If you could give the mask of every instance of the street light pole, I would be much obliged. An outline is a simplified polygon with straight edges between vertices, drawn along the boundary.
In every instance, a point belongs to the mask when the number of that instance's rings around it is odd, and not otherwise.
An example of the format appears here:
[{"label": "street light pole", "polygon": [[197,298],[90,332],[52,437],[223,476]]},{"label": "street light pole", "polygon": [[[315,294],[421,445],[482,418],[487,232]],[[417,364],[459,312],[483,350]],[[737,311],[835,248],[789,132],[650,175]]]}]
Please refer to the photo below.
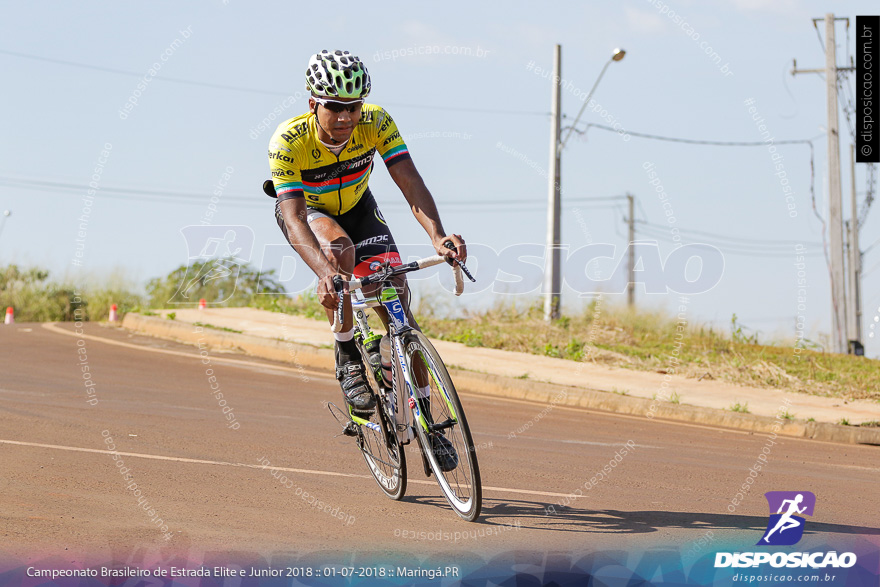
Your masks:
[{"label": "street light pole", "polygon": [[604,75],[607,68],[613,62],[622,60],[626,53],[624,49],[618,48],[614,50],[611,58],[606,62],[593,86],[585,99],[584,98],[583,104],[574,122],[568,132],[560,147],[560,151],[564,146],[589,103],[590,99]]},{"label": "street light pole", "polygon": [[560,263],[561,253],[559,248],[561,241],[561,196],[560,169],[561,165],[560,148],[561,110],[561,45],[556,44],[554,50],[554,72],[551,102],[550,168],[548,198],[547,241],[546,253],[549,257],[549,266],[545,276],[544,320],[548,322],[559,318],[561,289]]},{"label": "street light pole", "polygon": [[546,265],[544,288],[544,319],[548,322],[559,318],[561,305],[561,183],[561,152],[583,113],[610,63],[614,61],[620,61],[626,53],[623,49],[615,49],[610,59],[606,62],[564,139],[560,142],[561,122],[561,45],[557,44],[554,50],[554,72],[551,101],[551,132],[550,167],[548,197],[547,248],[549,261]]},{"label": "street light pole", "polygon": [[628,307],[634,307],[635,303],[634,291],[635,281],[634,267],[635,259],[635,250],[634,246],[635,236],[634,205],[634,196],[631,194],[626,194],[628,201],[628,238],[629,244],[628,249],[629,253],[628,264],[627,303]]}]

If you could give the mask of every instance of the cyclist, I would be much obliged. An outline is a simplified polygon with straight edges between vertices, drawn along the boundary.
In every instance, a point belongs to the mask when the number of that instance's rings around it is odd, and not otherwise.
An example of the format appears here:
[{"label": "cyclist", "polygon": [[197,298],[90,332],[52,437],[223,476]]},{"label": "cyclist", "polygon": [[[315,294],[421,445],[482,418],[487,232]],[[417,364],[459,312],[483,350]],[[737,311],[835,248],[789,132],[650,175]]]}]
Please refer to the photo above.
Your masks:
[{"label": "cyclist", "polygon": [[[395,266],[402,264],[394,239],[368,187],[374,154],[378,152],[417,220],[425,230],[438,254],[466,261],[467,248],[460,235],[445,233],[434,200],[424,183],[391,116],[382,107],[364,103],[371,90],[370,75],[361,60],[347,51],[324,51],[310,57],[306,74],[306,88],[310,93],[309,112],[281,123],[271,139],[268,152],[273,184],[264,186],[266,192],[277,197],[274,216],[286,239],[318,277],[317,296],[331,324],[338,299],[333,282],[335,275],[347,279],[369,275],[383,262]],[[353,338],[353,321],[350,301],[346,301],[342,331],[335,334],[336,375],[346,400],[353,410],[369,413],[375,406],[375,400],[365,380],[363,362]],[[441,435],[434,448],[453,468],[456,459],[450,443]],[[409,310],[409,293],[404,275],[395,282],[412,326],[418,327]],[[429,382],[426,373],[415,373],[419,397],[428,397]],[[380,317],[387,328],[388,318],[383,308],[378,308]]]}]

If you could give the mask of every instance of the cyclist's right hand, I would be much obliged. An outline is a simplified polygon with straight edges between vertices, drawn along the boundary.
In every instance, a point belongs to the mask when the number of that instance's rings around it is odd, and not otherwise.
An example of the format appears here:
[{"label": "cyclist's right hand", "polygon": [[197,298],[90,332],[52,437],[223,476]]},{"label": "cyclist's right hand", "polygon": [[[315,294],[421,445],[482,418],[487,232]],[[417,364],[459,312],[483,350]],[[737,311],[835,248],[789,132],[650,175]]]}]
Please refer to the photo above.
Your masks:
[{"label": "cyclist's right hand", "polygon": [[[347,279],[343,276],[335,273],[331,273],[326,275],[319,280],[316,290],[316,294],[321,305],[329,309],[336,309],[339,302],[334,283],[334,278],[339,277],[344,280]],[[344,292],[348,292],[347,281],[343,286]]]}]

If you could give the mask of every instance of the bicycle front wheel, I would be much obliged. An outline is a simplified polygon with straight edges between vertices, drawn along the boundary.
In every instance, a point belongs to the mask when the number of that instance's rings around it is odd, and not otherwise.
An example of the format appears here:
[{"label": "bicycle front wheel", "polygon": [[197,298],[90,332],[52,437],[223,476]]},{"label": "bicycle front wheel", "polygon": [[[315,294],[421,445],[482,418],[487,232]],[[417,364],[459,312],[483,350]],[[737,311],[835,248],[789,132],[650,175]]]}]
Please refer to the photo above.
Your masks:
[{"label": "bicycle front wheel", "polygon": [[[435,477],[448,503],[459,516],[468,521],[473,521],[480,515],[482,496],[480,474],[472,437],[463,408],[453,383],[441,358],[429,340],[420,331],[410,331],[404,338],[405,358],[409,372],[414,381],[418,372],[427,372],[429,383],[425,392],[414,389],[409,401],[414,418],[414,425],[420,444]],[[434,448],[439,445],[445,456],[436,454]]]},{"label": "bicycle front wheel", "polygon": [[[400,500],[405,495],[407,479],[405,452],[399,442],[393,421],[388,413],[386,406],[387,397],[381,391],[372,369],[367,369],[366,379],[377,400],[377,405],[374,411],[367,417],[352,415],[352,419],[359,427],[358,445],[373,476],[382,491],[392,500]],[[361,344],[357,344],[363,357],[367,356]]]}]

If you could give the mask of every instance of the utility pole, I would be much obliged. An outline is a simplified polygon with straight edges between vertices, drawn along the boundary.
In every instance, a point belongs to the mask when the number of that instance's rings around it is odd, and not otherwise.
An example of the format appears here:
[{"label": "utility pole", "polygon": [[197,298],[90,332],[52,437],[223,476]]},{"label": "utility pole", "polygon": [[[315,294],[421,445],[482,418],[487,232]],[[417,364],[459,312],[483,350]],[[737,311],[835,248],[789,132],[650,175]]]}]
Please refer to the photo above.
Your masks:
[{"label": "utility pole", "polygon": [[848,260],[849,266],[848,276],[849,280],[848,287],[848,322],[847,326],[848,342],[848,354],[864,356],[864,348],[861,339],[861,301],[860,290],[861,268],[861,252],[859,248],[859,242],[858,231],[859,227],[855,181],[855,145],[851,145],[850,151],[851,167],[851,214],[849,224],[849,256]]},{"label": "utility pole", "polygon": [[628,271],[627,300],[628,307],[633,307],[635,304],[634,294],[635,280],[634,272],[635,254],[634,248],[635,234],[634,209],[634,195],[627,193],[626,196],[628,200],[628,234],[629,248]]},{"label": "utility pole", "polygon": [[560,315],[561,275],[560,264],[561,225],[560,142],[561,118],[561,45],[556,44],[554,51],[554,72],[551,101],[551,133],[547,231],[547,254],[550,260],[545,276],[544,320],[549,321],[558,319]]},{"label": "utility pole", "polygon": [[834,15],[828,12],[825,17],[826,49],[826,64],[825,68],[827,93],[829,196],[830,202],[829,225],[832,284],[832,335],[835,342],[835,352],[845,353],[844,332],[847,312],[845,295],[842,212],[841,175],[840,168],[837,78]]},{"label": "utility pole", "polygon": [[554,74],[551,101],[551,137],[549,186],[548,197],[547,244],[549,263],[545,262],[544,303],[544,318],[547,322],[560,318],[561,294],[561,234],[561,177],[560,173],[561,161],[561,152],[584,112],[592,96],[610,63],[622,60],[627,52],[620,48],[615,49],[610,59],[606,62],[588,95],[584,100],[581,108],[564,139],[560,141],[561,131],[561,46],[556,44],[554,54]]},{"label": "utility pole", "polygon": [[834,353],[846,353],[847,304],[845,280],[840,160],[839,145],[838,102],[837,90],[838,72],[854,68],[837,68],[836,61],[835,30],[834,26],[835,20],[849,20],[845,18],[836,19],[832,13],[827,13],[823,19],[813,19],[814,28],[818,20],[825,20],[825,46],[826,62],[824,70],[796,70],[796,64],[791,74],[820,72],[825,74],[827,103],[827,129],[829,184],[829,226],[832,308],[832,337]]}]

